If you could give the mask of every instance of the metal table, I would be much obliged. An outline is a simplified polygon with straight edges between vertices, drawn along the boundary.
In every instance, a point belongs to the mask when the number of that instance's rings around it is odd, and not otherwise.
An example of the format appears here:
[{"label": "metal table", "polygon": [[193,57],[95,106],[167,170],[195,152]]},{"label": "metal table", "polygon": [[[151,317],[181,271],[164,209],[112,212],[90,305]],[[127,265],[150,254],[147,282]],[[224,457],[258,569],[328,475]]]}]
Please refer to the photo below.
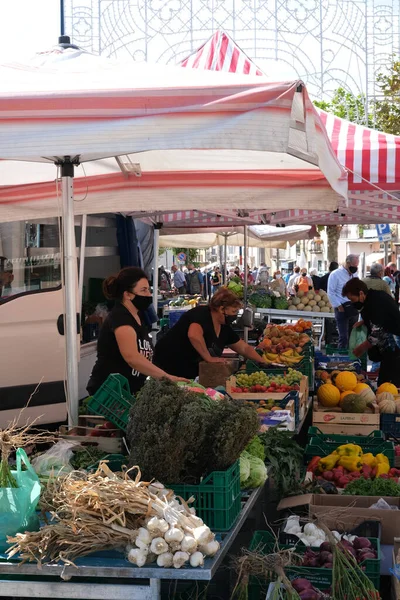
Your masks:
[{"label": "metal table", "polygon": [[267,316],[269,324],[273,320],[280,320],[282,319],[291,320],[303,318],[305,319],[321,325],[321,332],[319,336],[319,342],[317,347],[320,351],[325,328],[325,319],[334,319],[335,317],[334,313],[320,313],[305,311],[295,311],[271,309],[256,308],[255,312]]},{"label": "metal table", "polygon": [[[139,569],[116,553],[107,553],[111,556],[89,556],[76,560],[76,567],[59,564],[44,565],[40,571],[34,563],[0,562],[0,597],[51,598],[98,600],[159,600],[161,596],[161,580],[208,581],[212,579],[264,488],[258,488],[243,499],[241,512],[233,528],[228,532],[219,534],[221,547],[216,556],[205,560],[204,568],[184,567],[180,569],[171,568],[167,569],[151,565]],[[83,581],[78,578],[93,578],[98,581],[91,582]],[[133,580],[146,580],[137,583]]]}]

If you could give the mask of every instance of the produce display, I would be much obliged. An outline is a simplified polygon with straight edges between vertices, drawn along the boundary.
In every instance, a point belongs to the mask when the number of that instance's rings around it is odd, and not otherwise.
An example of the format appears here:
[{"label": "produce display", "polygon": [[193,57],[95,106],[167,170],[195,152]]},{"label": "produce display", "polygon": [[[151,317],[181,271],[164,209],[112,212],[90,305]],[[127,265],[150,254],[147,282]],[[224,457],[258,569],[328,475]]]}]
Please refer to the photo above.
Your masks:
[{"label": "produce display", "polygon": [[267,478],[267,470],[265,464],[265,449],[259,437],[254,437],[240,456],[240,478],[241,488],[245,489],[261,487],[265,482]]},{"label": "produce display", "polygon": [[311,324],[299,321],[299,325],[295,326],[285,325],[276,325],[270,324],[266,327],[262,341],[258,344],[258,349],[262,351],[264,360],[269,363],[280,363],[286,365],[297,365],[304,357],[304,347],[311,342],[310,336],[304,332],[306,327]]},{"label": "produce display", "polygon": [[323,480],[339,488],[346,488],[352,482],[357,479],[372,480],[380,478],[385,479],[394,479],[397,481],[400,475],[400,470],[390,467],[389,459],[386,455],[379,453],[375,456],[369,452],[364,454],[362,448],[358,445],[350,443],[337,447],[335,451],[328,455],[322,458],[318,456],[313,458],[307,467],[307,471],[312,473],[316,477],[317,481]]},{"label": "produce display", "polygon": [[321,313],[334,312],[326,292],[322,290],[317,292],[311,291],[307,292],[299,291],[294,297],[290,298],[289,310],[294,311],[323,312]]},{"label": "produce display", "polygon": [[316,376],[325,382],[318,388],[317,397],[320,404],[324,407],[341,409],[343,412],[354,413],[374,412],[373,406],[376,400],[375,394],[369,385],[362,382],[363,376],[357,374],[351,371],[342,371],[336,370],[329,374],[325,371],[316,371]]},{"label": "produce display", "polygon": [[170,301],[169,304],[170,307],[178,307],[193,306],[191,307],[197,306],[197,305],[202,298],[201,296],[196,296],[192,298],[188,298],[181,296],[176,299]]},{"label": "produce display", "polygon": [[236,387],[231,390],[237,393],[247,393],[251,392],[270,393],[286,393],[292,390],[298,390],[303,374],[295,369],[289,368],[283,375],[269,375],[265,371],[260,371],[249,374],[239,372],[236,375]]},{"label": "produce display", "polygon": [[197,483],[206,475],[214,471],[225,470],[235,462],[259,428],[259,419],[255,409],[240,402],[228,399],[216,400],[206,395],[189,391],[168,380],[149,380],[138,394],[130,413],[130,420],[127,431],[127,440],[130,448],[129,465],[139,465],[146,481],[154,479],[168,482],[168,484]]},{"label": "produce display", "polygon": [[181,504],[171,491],[158,484],[153,485],[142,481],[140,471],[135,467],[136,476],[131,480],[129,473],[119,476],[111,472],[105,463],[101,463],[95,474],[86,474],[81,471],[51,480],[42,496],[41,503],[43,509],[52,512],[53,522],[34,532],[18,533],[10,541],[13,545],[7,552],[10,558],[19,553],[22,559],[40,564],[55,560],[72,565],[77,558],[101,550],[124,549],[128,560],[139,567],[153,563],[161,567],[173,567],[178,569],[188,563],[193,567],[202,567],[205,556],[213,556],[219,551],[219,543],[208,527],[185,504]]}]

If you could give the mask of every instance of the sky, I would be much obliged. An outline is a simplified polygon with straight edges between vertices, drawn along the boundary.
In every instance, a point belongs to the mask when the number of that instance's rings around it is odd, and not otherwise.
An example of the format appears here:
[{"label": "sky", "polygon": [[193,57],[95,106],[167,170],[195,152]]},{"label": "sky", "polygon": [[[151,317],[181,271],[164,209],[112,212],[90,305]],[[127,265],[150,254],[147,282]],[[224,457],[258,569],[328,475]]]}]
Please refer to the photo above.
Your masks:
[{"label": "sky", "polygon": [[17,57],[31,56],[38,51],[42,51],[56,44],[60,33],[59,0],[2,0],[0,8],[0,61],[6,62]]}]

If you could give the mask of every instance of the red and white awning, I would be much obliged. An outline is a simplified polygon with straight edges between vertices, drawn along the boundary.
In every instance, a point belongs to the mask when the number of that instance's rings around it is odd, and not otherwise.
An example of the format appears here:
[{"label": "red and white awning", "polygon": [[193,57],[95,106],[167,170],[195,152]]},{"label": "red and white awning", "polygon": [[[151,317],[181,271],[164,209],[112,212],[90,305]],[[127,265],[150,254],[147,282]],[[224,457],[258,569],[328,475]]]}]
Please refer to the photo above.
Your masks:
[{"label": "red and white awning", "polygon": [[[75,179],[76,195],[85,200],[75,203],[75,214],[107,212],[201,210],[215,215],[216,209],[224,216],[252,210],[275,211],[282,207],[335,210],[347,195],[347,175],[339,163],[327,138],[324,126],[313,110],[304,84],[300,81],[272,83],[258,76],[132,63],[120,63],[72,49],[58,49],[38,56],[31,64],[0,64],[0,157],[6,160],[0,162],[0,221],[51,216],[59,212],[54,159],[65,156],[77,157],[87,165],[82,176]],[[38,175],[34,163],[21,163],[15,178],[15,161],[38,161]],[[120,156],[119,163],[112,157]]]}]

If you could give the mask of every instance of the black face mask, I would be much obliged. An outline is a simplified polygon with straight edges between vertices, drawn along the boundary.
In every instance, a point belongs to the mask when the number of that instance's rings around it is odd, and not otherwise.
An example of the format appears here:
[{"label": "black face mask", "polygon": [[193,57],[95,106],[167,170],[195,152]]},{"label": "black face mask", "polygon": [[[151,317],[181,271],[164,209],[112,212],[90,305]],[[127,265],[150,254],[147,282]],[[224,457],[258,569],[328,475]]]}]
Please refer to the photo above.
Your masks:
[{"label": "black face mask", "polygon": [[302,277],[307,277],[307,273],[302,273]]},{"label": "black face mask", "polygon": [[131,301],[134,306],[140,311],[145,311],[149,308],[153,301],[152,297],[151,296],[147,296],[135,295],[135,296]]},{"label": "black face mask", "polygon": [[363,307],[364,303],[360,301],[356,301],[358,302],[353,302],[352,305],[356,310],[361,310]]},{"label": "black face mask", "polygon": [[354,266],[350,266],[349,268],[349,272],[353,274],[357,272],[358,268],[359,267]]},{"label": "black face mask", "polygon": [[231,326],[237,319],[237,315],[226,315],[225,313],[225,324],[229,326]]}]

